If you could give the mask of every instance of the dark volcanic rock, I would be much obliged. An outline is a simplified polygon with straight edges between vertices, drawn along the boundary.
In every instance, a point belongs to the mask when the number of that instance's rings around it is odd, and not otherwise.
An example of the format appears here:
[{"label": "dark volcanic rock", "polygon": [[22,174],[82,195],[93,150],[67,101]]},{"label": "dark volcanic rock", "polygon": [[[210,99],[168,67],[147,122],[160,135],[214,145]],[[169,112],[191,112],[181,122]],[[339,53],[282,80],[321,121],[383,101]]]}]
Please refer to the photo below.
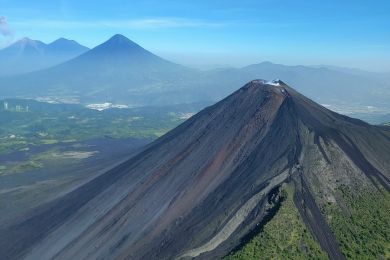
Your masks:
[{"label": "dark volcanic rock", "polygon": [[265,218],[265,203],[283,182],[294,182],[296,188],[294,201],[304,221],[320,244],[332,259],[343,259],[342,254],[318,206],[322,202],[316,192],[320,189],[327,199],[332,199],[335,183],[343,183],[351,187],[363,185],[373,189],[380,185],[389,190],[390,148],[389,133],[382,129],[332,112],[304,97],[280,81],[268,82],[256,80],[249,83],[222,101],[202,111],[151,144],[142,152],[130,160],[100,176],[74,191],[34,210],[20,220],[0,232],[0,251],[5,259],[24,257],[28,259],[101,259],[168,259],[197,257],[211,259],[223,256],[239,245],[241,240]]}]

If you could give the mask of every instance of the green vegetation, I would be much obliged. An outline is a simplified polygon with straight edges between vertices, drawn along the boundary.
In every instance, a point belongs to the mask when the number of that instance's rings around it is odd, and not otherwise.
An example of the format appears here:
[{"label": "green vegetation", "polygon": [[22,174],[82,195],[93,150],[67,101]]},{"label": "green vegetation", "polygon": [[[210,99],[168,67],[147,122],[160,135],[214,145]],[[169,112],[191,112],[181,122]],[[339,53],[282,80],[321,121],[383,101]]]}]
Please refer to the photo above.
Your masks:
[{"label": "green vegetation", "polygon": [[264,227],[262,231],[240,250],[226,257],[227,260],[240,259],[246,260],[255,259],[327,259],[327,255],[322,250],[311,234],[304,224],[293,202],[293,187],[286,185],[283,189],[285,198],[277,214]]},{"label": "green vegetation", "polygon": [[[181,105],[165,107],[152,107],[125,109],[108,109],[103,111],[99,111],[86,108],[80,105],[60,104],[51,104],[29,100],[7,100],[8,110],[0,106],[0,155],[8,152],[25,150],[32,146],[41,145],[48,145],[63,142],[73,142],[105,137],[120,138],[154,138],[159,137],[185,120],[185,115],[195,113],[203,106],[202,104],[186,105]],[[20,108],[17,111],[14,107]]]},{"label": "green vegetation", "polygon": [[330,225],[340,243],[341,250],[348,259],[390,259],[390,194],[384,190],[378,191],[361,190],[358,194],[352,192],[343,185],[338,191],[345,202],[343,207],[339,207],[335,204],[328,204],[325,209]]}]

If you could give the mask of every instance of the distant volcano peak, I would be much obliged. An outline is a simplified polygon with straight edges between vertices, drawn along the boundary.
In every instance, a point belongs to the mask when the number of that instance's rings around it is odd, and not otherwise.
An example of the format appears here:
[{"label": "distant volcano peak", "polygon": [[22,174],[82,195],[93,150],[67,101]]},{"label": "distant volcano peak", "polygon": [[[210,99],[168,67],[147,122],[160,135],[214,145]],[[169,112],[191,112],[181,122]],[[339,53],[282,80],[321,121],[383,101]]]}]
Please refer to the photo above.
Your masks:
[{"label": "distant volcano peak", "polygon": [[130,41],[128,38],[121,34],[116,34],[112,36],[109,40],[112,41],[110,40],[121,41]]},{"label": "distant volcano peak", "polygon": [[132,41],[128,38],[123,35],[119,34],[116,34],[113,36],[108,40],[104,43],[102,44],[108,44],[118,46],[131,46],[136,47],[134,46],[141,48],[139,45]]},{"label": "distant volcano peak", "polygon": [[133,54],[141,55],[145,55],[149,56],[152,55],[151,53],[146,50],[136,43],[132,41],[126,37],[120,34],[116,34],[102,44],[96,47],[93,51],[96,51],[105,55],[108,54],[112,55],[116,53],[117,54],[122,55],[127,53],[128,54],[135,55]]},{"label": "distant volcano peak", "polygon": [[76,43],[76,41],[67,39],[62,37],[60,38],[59,38],[50,43],[51,44],[67,43]]},{"label": "distant volcano peak", "polygon": [[44,45],[41,41],[33,40],[27,37],[25,37],[16,42],[16,44],[19,44],[24,46],[27,45],[35,45],[40,44]]},{"label": "distant volcano peak", "polygon": [[18,41],[22,42],[33,42],[33,40],[27,37],[24,37]]}]

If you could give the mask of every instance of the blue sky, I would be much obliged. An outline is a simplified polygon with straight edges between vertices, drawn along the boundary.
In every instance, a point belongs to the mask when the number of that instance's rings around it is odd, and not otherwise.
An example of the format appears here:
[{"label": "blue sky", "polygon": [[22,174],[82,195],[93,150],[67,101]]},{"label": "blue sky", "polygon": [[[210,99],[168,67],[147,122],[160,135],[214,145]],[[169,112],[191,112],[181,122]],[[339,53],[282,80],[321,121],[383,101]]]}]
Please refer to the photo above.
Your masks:
[{"label": "blue sky", "polygon": [[327,64],[360,68],[377,71],[390,71],[390,0],[348,0],[338,1],[330,0],[324,1],[310,0],[234,0],[215,1],[193,0],[136,0],[128,1],[112,0],[108,1],[72,0],[0,0],[0,48],[24,36],[48,42],[60,37],[74,39],[89,47],[94,47],[116,33],[121,33],[150,50],[166,58],[189,65],[210,67],[217,66],[241,66],[266,60],[278,63],[310,65],[319,64]]}]

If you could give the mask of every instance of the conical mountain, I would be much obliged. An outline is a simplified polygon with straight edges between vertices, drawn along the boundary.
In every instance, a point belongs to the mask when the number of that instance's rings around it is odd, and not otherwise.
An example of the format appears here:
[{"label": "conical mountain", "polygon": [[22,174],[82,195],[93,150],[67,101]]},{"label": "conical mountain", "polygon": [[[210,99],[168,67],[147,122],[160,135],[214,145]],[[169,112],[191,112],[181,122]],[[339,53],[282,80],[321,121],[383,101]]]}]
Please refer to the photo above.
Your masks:
[{"label": "conical mountain", "polygon": [[[99,45],[88,52],[72,61],[72,64],[76,65],[80,62],[89,62],[91,66],[101,65],[99,66],[119,65],[126,66],[125,68],[149,65],[150,67],[164,65],[174,66],[181,67],[173,63],[167,61],[157,56],[146,50],[134,42],[122,35],[116,34],[109,39],[105,42]],[[70,66],[65,64],[61,66]],[[95,64],[96,61],[99,64]]]},{"label": "conical mountain", "polygon": [[102,101],[137,102],[137,97],[142,92],[142,98],[154,99],[147,93],[152,93],[156,96],[163,94],[169,95],[173,87],[178,91],[182,79],[192,76],[192,70],[180,65],[165,60],[151,53],[122,35],[115,35],[107,41],[71,60],[51,68],[20,76],[3,79],[0,83],[8,88],[4,90],[12,95],[33,97],[45,95],[58,96],[68,96],[84,98],[90,102],[96,100]]},{"label": "conical mountain", "polygon": [[[278,248],[285,248],[279,256],[290,252],[300,259],[325,258],[335,259],[354,258],[349,248],[380,257],[385,254],[381,247],[388,235],[385,222],[389,220],[381,208],[387,208],[390,188],[390,134],[388,130],[334,113],[308,99],[278,80],[270,82],[254,80],[220,102],[205,109],[151,144],[136,156],[69,193],[34,210],[0,231],[0,250],[6,259],[22,258],[36,259],[215,259],[241,252],[249,245],[261,248],[262,242],[279,234],[283,241],[271,240],[277,256]],[[377,224],[381,231],[374,235],[367,233],[361,237],[382,241],[376,244],[377,252],[364,251],[364,244],[347,244],[344,239],[351,233],[342,233],[361,215],[354,215],[354,210],[362,194],[364,200],[373,197],[368,212],[353,230],[365,229],[365,220]],[[294,221],[283,230],[281,225],[267,237],[261,232],[268,232],[271,224],[281,218],[281,224],[294,217]],[[379,221],[371,221],[371,217],[378,217]],[[256,244],[252,239],[262,239]],[[354,240],[360,238],[353,233]]]}]

